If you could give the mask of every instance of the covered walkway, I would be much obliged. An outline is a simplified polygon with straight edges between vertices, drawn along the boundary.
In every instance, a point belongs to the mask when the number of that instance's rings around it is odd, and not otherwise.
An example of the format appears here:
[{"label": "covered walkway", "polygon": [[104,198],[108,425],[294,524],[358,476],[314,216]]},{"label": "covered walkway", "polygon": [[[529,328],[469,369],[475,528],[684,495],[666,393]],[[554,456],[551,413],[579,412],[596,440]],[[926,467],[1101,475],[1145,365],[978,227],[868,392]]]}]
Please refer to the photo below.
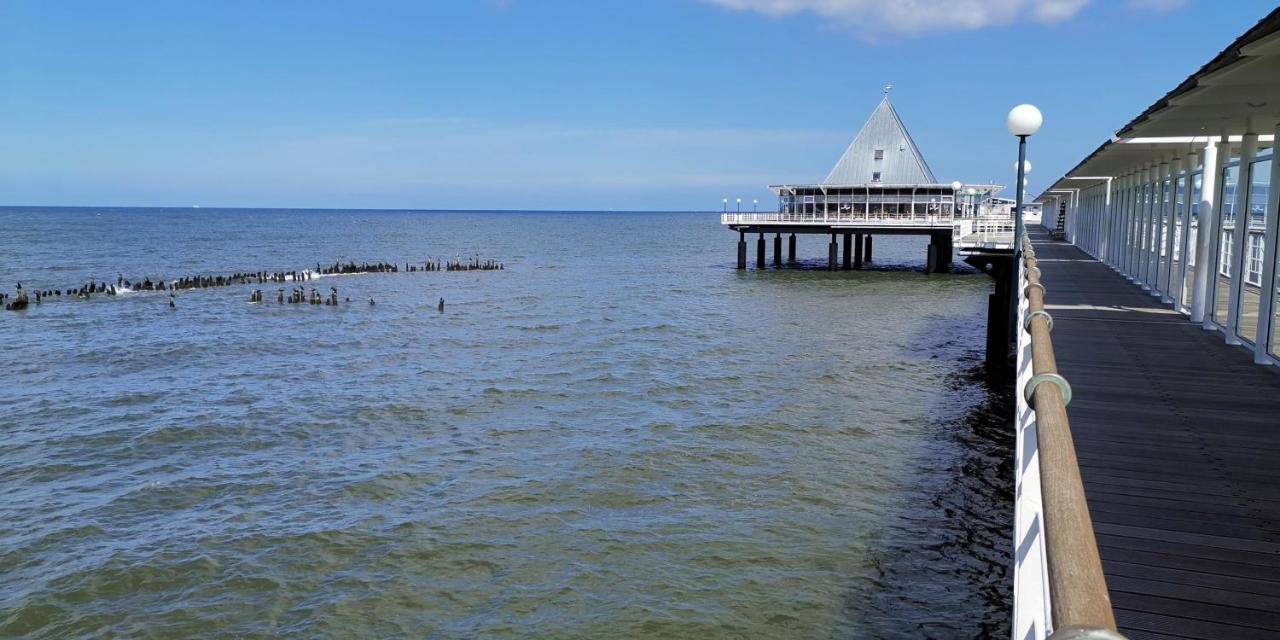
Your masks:
[{"label": "covered walkway", "polygon": [[1224,344],[1221,333],[1207,331],[1072,244],[1049,241],[1047,230],[1036,227],[1032,234],[1054,324],[1052,334],[1059,370],[1069,380],[1075,395],[1068,409],[1083,480],[1118,625],[1127,638],[1280,638],[1280,436],[1280,369],[1255,365],[1252,352]]}]

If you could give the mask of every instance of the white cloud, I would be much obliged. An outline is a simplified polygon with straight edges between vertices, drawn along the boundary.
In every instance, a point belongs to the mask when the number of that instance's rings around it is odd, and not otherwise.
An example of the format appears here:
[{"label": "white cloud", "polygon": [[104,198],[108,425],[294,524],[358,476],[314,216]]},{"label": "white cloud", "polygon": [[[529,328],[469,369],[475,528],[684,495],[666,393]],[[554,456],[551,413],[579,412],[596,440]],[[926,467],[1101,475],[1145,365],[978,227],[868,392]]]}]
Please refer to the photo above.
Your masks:
[{"label": "white cloud", "polygon": [[[882,33],[901,35],[918,35],[928,32],[977,29],[1029,20],[1046,25],[1072,19],[1090,0],[703,0],[732,10],[753,11],[772,16],[785,16],[808,13],[855,28],[869,37]],[[1172,4],[1180,0],[1130,0],[1152,4]]]}]

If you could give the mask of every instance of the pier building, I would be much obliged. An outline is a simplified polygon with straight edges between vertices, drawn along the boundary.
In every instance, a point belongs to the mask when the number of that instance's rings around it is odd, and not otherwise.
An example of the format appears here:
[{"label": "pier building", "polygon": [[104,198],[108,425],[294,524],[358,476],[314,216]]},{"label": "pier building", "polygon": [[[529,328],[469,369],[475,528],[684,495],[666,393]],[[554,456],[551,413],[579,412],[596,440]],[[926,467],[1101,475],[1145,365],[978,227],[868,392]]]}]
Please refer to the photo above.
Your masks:
[{"label": "pier building", "polygon": [[872,258],[874,235],[899,234],[928,235],[930,239],[926,257],[927,272],[944,271],[952,263],[957,245],[967,238],[979,239],[1001,229],[1011,237],[1011,208],[995,197],[1003,185],[938,181],[895,109],[886,86],[885,95],[823,181],[809,184],[782,184],[769,186],[777,196],[776,212],[732,212],[724,210],[721,223],[739,234],[737,267],[744,270],[747,265],[747,234],[757,234],[757,267],[766,268],[766,236],[773,235],[773,267],[783,267],[782,235],[788,235],[787,263],[796,263],[796,234],[830,235],[827,260],[829,269],[859,269]]}]

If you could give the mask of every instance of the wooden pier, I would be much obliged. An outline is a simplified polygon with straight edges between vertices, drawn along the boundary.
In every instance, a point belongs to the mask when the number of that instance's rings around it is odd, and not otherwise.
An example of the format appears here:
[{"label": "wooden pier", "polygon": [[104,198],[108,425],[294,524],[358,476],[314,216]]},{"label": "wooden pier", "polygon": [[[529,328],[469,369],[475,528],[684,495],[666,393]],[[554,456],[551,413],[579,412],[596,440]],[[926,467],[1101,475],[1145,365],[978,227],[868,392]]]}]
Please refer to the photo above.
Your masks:
[{"label": "wooden pier", "polygon": [[1071,430],[1117,624],[1126,638],[1262,639],[1280,637],[1280,422],[1280,369],[1256,366],[1247,351],[1224,344],[1220,334],[1206,331],[1072,244],[1049,241],[1048,231],[1036,228],[1032,235],[1053,322],[1052,336],[1059,371],[1072,384]]}]

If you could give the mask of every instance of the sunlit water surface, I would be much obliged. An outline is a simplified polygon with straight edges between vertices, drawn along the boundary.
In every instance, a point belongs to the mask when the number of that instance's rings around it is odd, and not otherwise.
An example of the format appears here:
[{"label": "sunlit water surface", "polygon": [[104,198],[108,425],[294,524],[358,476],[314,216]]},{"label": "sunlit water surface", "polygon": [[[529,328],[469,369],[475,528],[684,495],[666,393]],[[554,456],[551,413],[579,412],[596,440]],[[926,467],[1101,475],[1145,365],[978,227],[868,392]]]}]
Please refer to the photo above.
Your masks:
[{"label": "sunlit water surface", "polygon": [[335,307],[275,303],[275,285],[264,285],[266,303],[248,304],[249,285],[181,293],[173,311],[161,292],[56,300],[0,316],[5,362],[0,461],[0,636],[10,637],[847,638],[993,637],[1007,635],[1012,440],[1006,397],[979,374],[987,277],[972,272],[926,277],[921,239],[877,237],[874,271],[830,273],[816,268],[826,254],[825,238],[801,238],[809,268],[735,271],[735,238],[707,214],[488,213],[242,210],[0,209],[0,285],[52,290],[96,280],[305,268],[336,260],[403,262],[479,255],[504,261],[502,272],[377,274],[319,279],[353,302]]}]

